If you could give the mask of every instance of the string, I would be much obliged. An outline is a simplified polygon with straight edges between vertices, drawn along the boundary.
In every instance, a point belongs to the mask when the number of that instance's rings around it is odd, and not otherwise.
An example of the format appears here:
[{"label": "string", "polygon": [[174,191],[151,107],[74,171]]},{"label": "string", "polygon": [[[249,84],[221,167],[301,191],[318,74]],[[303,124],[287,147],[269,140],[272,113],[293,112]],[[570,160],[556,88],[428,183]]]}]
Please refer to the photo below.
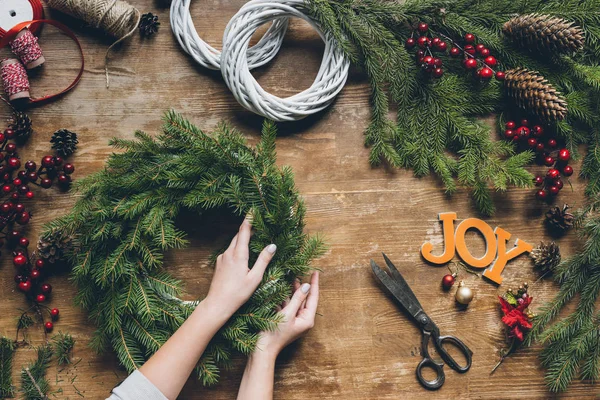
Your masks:
[{"label": "string", "polygon": [[95,28],[100,29],[118,39],[110,45],[105,54],[105,64],[106,86],[109,87],[108,61],[109,53],[114,46],[131,36],[138,27],[141,17],[141,13],[135,7],[123,0],[47,0],[47,4],[52,8],[82,20],[89,24]]},{"label": "string", "polygon": [[12,51],[28,69],[31,68],[30,64],[34,63],[44,56],[38,43],[38,39],[27,29],[23,29],[12,42],[9,43]]}]

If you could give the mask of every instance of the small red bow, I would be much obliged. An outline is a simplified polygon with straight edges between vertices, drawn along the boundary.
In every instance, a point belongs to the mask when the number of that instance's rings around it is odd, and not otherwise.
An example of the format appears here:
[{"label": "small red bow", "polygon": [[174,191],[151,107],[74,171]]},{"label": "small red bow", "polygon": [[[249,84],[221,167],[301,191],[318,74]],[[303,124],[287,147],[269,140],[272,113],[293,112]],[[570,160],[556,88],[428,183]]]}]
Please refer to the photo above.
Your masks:
[{"label": "small red bow", "polygon": [[519,341],[522,342],[524,338],[524,333],[533,327],[527,315],[523,311],[528,307],[532,300],[533,297],[527,296],[522,303],[515,307],[501,297],[499,297],[500,302],[503,313],[502,322],[510,328],[509,336],[515,338]]}]

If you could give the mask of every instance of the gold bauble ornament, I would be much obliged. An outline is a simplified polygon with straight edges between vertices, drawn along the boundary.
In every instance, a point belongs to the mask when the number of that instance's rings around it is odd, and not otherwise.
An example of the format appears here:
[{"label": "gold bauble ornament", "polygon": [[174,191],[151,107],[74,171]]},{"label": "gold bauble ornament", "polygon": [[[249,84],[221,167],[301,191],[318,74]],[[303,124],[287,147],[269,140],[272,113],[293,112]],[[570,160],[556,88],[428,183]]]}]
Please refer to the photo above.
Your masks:
[{"label": "gold bauble ornament", "polygon": [[457,302],[464,305],[468,305],[472,300],[474,295],[472,290],[469,287],[465,286],[464,282],[462,280],[459,284],[458,288],[455,295],[455,298]]}]

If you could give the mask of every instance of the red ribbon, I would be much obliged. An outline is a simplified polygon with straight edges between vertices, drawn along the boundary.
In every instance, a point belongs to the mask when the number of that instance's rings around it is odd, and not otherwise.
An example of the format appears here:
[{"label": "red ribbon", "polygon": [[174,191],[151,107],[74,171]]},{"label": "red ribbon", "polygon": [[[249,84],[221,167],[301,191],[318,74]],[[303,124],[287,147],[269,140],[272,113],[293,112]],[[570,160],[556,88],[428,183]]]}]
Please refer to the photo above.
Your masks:
[{"label": "red ribbon", "polygon": [[76,44],[79,50],[81,57],[81,66],[78,74],[71,84],[59,92],[54,94],[51,94],[36,98],[30,98],[29,103],[40,103],[60,96],[66,93],[76,86],[80,80],[84,70],[84,57],[82,48],[80,43],[73,32],[63,24],[53,20],[39,19],[41,20],[26,21],[19,24],[10,29],[0,41],[0,48],[3,48],[10,43],[22,29],[27,28],[33,30],[37,26],[43,24],[47,24],[55,26],[73,40]]}]

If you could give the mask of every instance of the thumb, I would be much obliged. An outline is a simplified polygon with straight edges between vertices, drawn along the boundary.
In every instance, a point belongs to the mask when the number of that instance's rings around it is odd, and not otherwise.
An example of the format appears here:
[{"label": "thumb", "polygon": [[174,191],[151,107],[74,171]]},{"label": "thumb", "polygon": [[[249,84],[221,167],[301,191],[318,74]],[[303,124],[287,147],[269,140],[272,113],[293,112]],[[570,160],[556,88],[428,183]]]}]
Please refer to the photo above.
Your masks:
[{"label": "thumb", "polygon": [[298,311],[306,299],[310,290],[311,285],[307,283],[303,283],[299,289],[297,289],[291,299],[287,305],[282,311],[288,318],[295,317]]},{"label": "thumb", "polygon": [[270,244],[262,250],[249,274],[255,282],[260,282],[269,263],[273,257],[278,247],[274,244]]}]

